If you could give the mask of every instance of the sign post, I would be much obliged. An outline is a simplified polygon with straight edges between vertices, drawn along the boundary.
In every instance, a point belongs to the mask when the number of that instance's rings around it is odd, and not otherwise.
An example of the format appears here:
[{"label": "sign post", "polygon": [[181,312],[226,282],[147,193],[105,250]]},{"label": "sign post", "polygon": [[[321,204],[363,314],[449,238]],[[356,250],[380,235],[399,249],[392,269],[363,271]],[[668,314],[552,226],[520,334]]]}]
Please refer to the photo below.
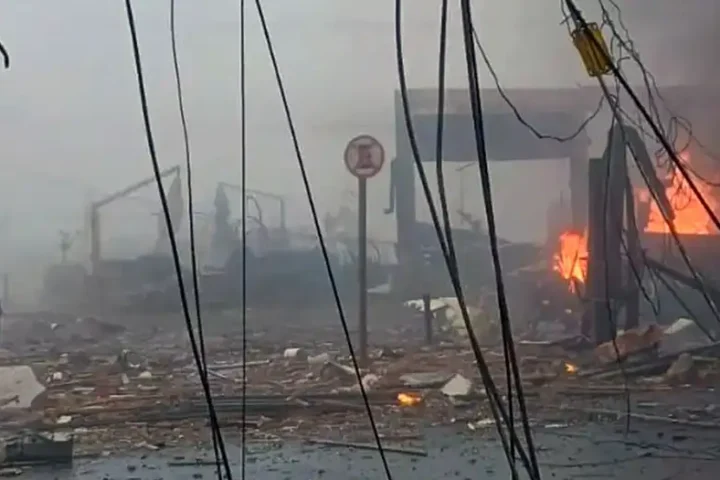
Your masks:
[{"label": "sign post", "polygon": [[352,139],[348,144],[344,153],[344,161],[347,168],[358,180],[358,287],[359,291],[358,306],[358,321],[360,352],[360,359],[363,364],[367,364],[368,356],[367,295],[367,179],[373,177],[381,170],[385,160],[385,154],[382,145],[374,138],[368,135],[361,135]]}]

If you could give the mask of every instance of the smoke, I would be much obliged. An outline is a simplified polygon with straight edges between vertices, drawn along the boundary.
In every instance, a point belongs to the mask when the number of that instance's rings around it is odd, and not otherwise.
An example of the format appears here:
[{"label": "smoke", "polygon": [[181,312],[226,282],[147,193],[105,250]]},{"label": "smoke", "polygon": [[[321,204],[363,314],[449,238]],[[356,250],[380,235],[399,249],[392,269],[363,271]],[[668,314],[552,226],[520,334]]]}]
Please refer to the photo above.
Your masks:
[{"label": "smoke", "polygon": [[[717,76],[720,72],[720,64],[715,60],[720,43],[720,32],[716,27],[717,12],[718,8],[713,0],[689,0],[682,2],[667,0],[617,0],[616,4],[621,9],[622,19],[627,26],[646,65],[657,78],[659,84],[717,85]],[[603,2],[617,21],[617,11],[608,0]]]}]

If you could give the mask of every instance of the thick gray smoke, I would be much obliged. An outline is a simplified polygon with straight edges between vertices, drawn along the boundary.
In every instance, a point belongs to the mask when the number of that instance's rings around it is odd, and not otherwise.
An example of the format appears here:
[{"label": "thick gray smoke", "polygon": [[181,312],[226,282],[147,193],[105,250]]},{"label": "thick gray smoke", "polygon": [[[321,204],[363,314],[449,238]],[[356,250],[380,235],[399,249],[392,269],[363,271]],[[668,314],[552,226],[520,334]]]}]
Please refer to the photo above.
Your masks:
[{"label": "thick gray smoke", "polygon": [[717,27],[717,21],[720,8],[707,0],[692,2],[679,2],[683,8],[673,7],[668,15],[656,22],[653,33],[657,36],[657,48],[652,49],[651,60],[656,70],[685,83],[713,86],[717,86],[720,72],[720,64],[717,60],[717,54],[720,47],[720,31]]},{"label": "thick gray smoke", "polygon": [[[717,53],[720,49],[720,31],[716,26],[720,7],[714,0],[690,0],[683,2],[668,0],[616,0],[622,11],[623,19],[628,27],[646,67],[653,73],[659,85],[695,85],[704,87],[702,96],[709,90],[720,88],[720,64],[717,60]],[[672,106],[676,112],[691,119],[694,135],[714,152],[720,151],[720,144],[714,127],[720,123],[720,113],[712,107],[720,97],[716,92],[713,100],[700,96],[698,101]],[[609,0],[603,1],[616,16],[617,12],[611,8]]]}]

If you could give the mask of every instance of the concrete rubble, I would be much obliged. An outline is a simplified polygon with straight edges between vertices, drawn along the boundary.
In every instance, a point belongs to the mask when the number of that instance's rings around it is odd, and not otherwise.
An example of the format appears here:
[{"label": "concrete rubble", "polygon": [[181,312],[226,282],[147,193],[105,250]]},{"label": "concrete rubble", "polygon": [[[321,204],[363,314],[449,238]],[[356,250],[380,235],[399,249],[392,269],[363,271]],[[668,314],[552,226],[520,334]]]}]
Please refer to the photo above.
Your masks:
[{"label": "concrete rubble", "polygon": [[15,409],[30,409],[34,401],[45,391],[45,387],[39,383],[31,367],[26,365],[16,365],[14,366],[4,366],[0,367],[0,410]]},{"label": "concrete rubble", "polygon": [[446,396],[452,398],[463,398],[469,396],[472,390],[473,385],[471,381],[459,374],[456,374],[442,387],[441,392]]}]

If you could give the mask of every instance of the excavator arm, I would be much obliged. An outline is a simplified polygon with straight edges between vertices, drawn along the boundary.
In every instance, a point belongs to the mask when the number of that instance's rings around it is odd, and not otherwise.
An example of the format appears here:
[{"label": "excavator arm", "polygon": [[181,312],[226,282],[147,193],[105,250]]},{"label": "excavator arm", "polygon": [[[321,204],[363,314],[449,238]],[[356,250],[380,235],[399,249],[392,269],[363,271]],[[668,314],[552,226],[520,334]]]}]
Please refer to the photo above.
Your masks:
[{"label": "excavator arm", "polygon": [[[106,196],[90,205],[90,224],[91,246],[90,259],[93,273],[95,272],[98,264],[101,259],[101,230],[100,217],[99,213],[102,208],[118,200],[125,198],[144,187],[152,184],[157,180],[152,176],[131,185]],[[160,177],[163,178],[174,175],[179,175],[180,170],[180,166],[176,165],[160,172]]]}]

